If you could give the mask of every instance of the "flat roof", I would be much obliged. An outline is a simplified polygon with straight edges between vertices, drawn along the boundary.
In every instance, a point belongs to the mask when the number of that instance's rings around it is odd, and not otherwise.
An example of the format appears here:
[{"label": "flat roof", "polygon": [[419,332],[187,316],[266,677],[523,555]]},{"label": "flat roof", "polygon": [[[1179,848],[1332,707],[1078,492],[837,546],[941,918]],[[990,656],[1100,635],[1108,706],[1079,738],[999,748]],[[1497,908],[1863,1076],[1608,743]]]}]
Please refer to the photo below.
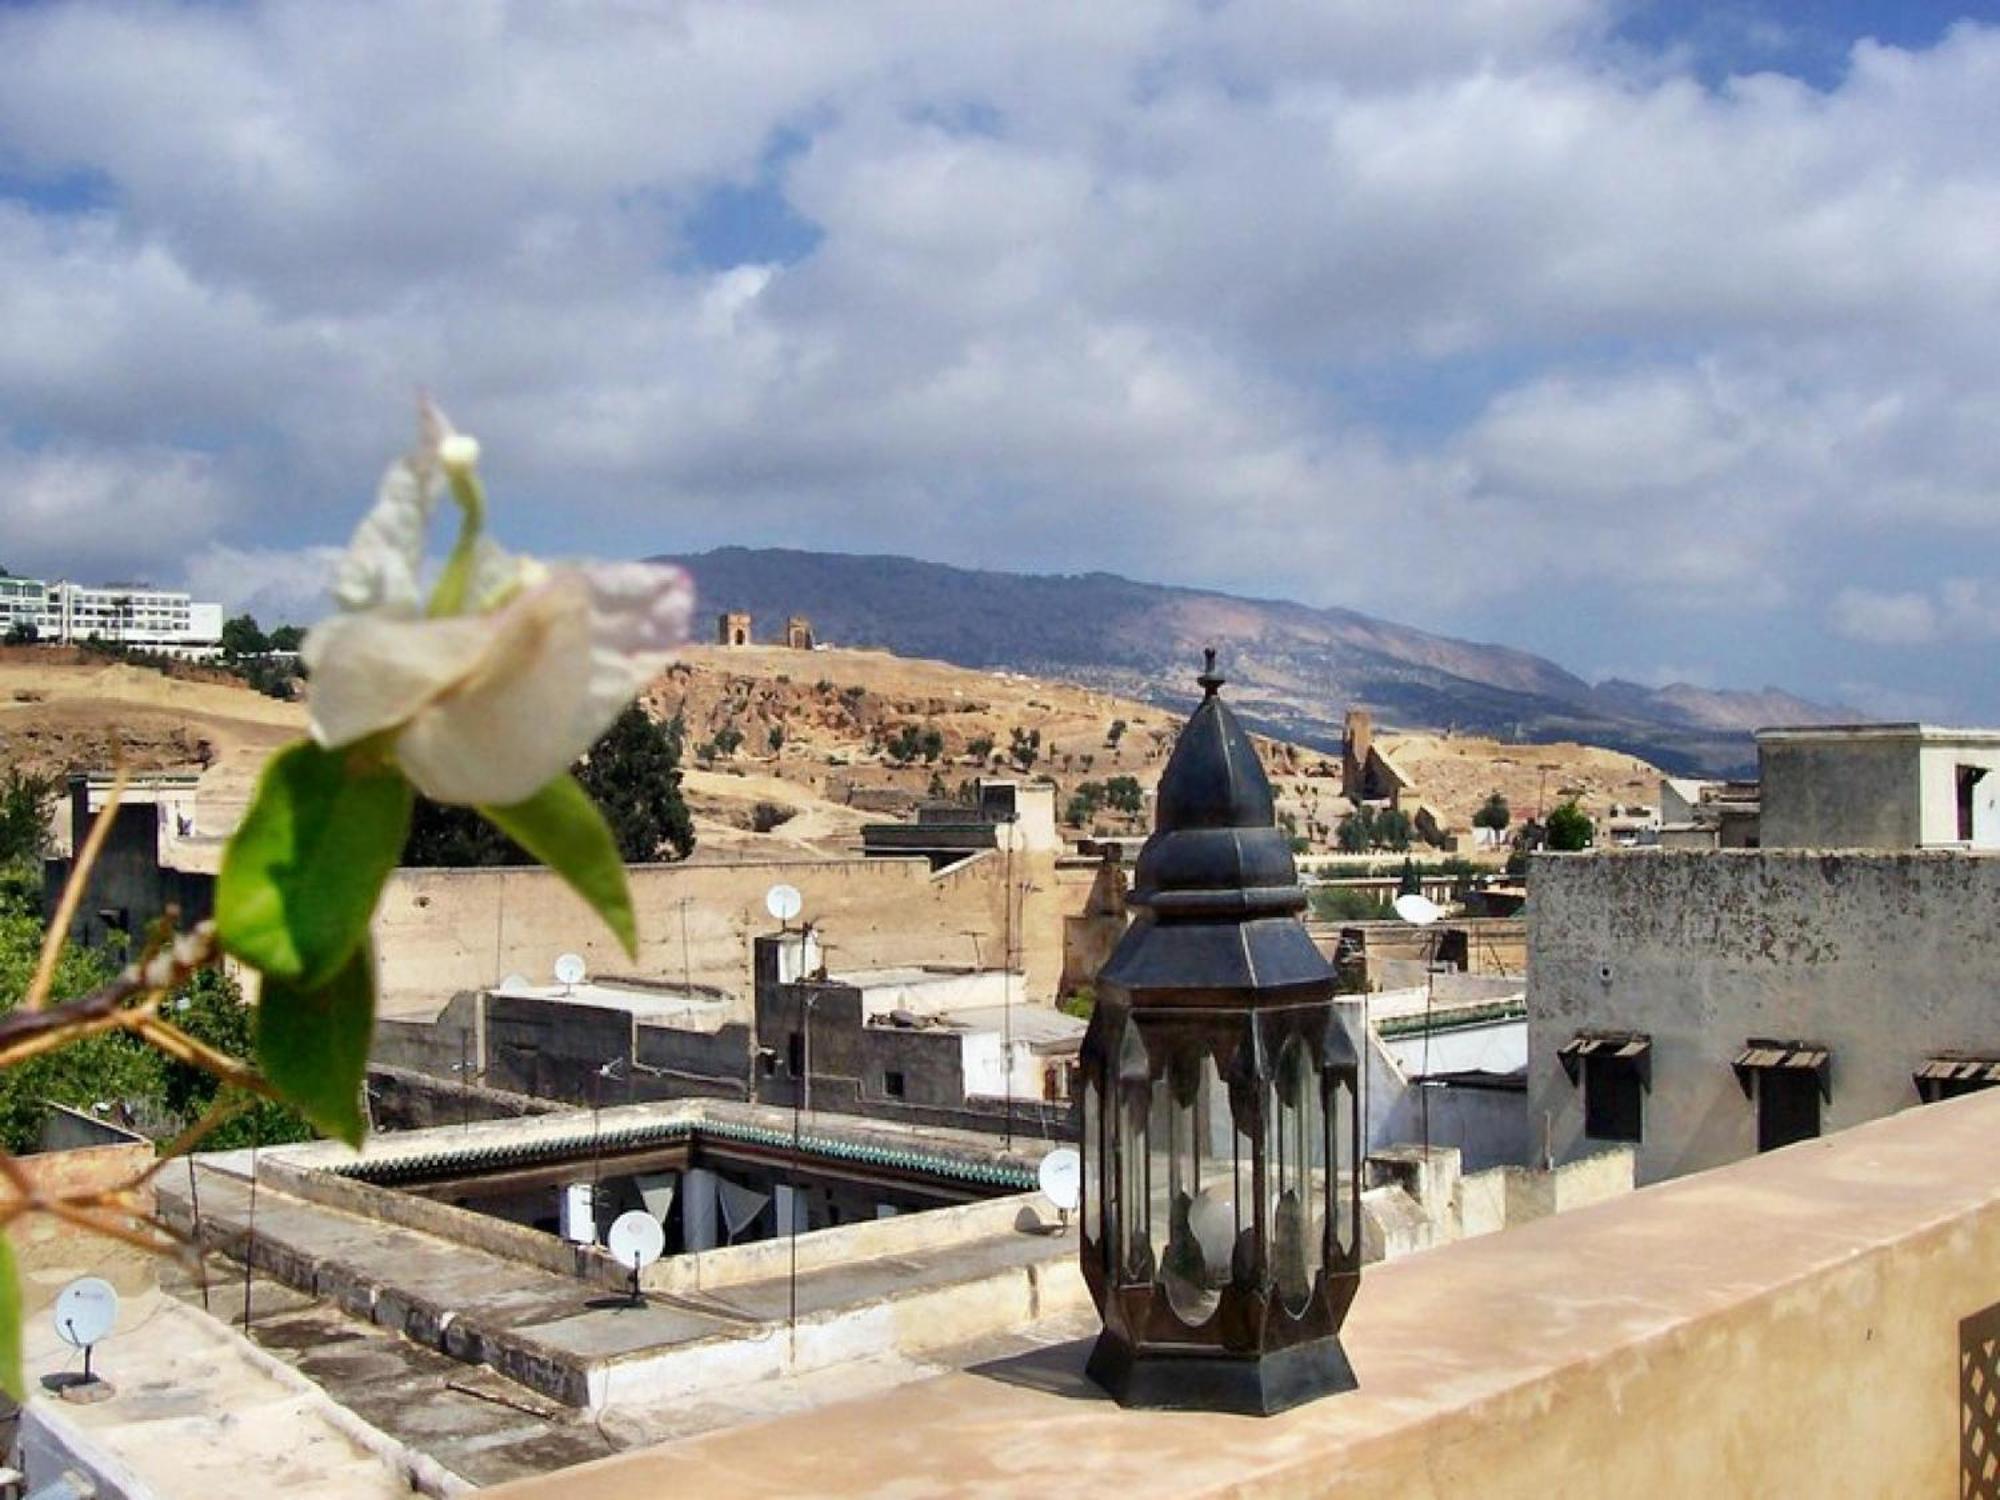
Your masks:
[{"label": "flat roof", "polygon": [[1040,1045],[1080,1043],[1088,1024],[1079,1018],[1043,1005],[1023,1002],[1013,1005],[985,1005],[956,1008],[941,1012],[938,1018],[947,1025],[964,1030],[1011,1034],[1015,1040]]},{"label": "flat roof", "polygon": [[1926,742],[1979,744],[2000,747],[2000,728],[1959,728],[1912,722],[1897,723],[1777,727],[1758,729],[1755,736],[1759,743],[1830,740],[1914,740]]},{"label": "flat roof", "polygon": [[523,998],[626,1011],[638,1020],[670,1024],[688,1020],[712,1022],[724,1017],[731,1008],[726,998],[673,990],[661,990],[603,982],[582,981],[574,985],[550,984],[508,988],[486,987],[485,994],[507,998]]}]

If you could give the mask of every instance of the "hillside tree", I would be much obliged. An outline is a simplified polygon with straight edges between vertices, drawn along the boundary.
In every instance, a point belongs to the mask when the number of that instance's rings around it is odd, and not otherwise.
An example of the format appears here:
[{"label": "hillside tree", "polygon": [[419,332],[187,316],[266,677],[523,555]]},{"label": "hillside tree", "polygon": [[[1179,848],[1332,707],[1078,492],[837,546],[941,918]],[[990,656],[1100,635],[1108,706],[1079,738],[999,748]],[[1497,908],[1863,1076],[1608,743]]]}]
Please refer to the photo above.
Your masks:
[{"label": "hillside tree", "polygon": [[[680,717],[660,726],[635,703],[628,706],[573,772],[603,812],[623,859],[629,863],[685,859],[695,848],[695,832],[683,795],[680,762],[686,733]],[[439,805],[418,797],[401,863],[418,867],[476,867],[535,863],[530,856],[471,808]]]},{"label": "hillside tree", "polygon": [[1594,823],[1573,798],[1551,810],[1546,820],[1547,848],[1557,852],[1576,852],[1589,848],[1594,840]]}]

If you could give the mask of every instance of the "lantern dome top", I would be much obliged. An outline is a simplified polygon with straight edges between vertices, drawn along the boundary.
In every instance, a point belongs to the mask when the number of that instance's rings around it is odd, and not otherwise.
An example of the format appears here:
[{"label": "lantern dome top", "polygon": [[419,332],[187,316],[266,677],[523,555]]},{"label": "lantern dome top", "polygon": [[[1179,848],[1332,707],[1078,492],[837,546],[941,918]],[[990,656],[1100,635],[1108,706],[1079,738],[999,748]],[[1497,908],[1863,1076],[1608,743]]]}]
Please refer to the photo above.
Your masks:
[{"label": "lantern dome top", "polygon": [[1225,680],[1217,673],[1212,648],[1198,681],[1205,695],[1183,730],[1157,787],[1155,830],[1140,854],[1132,900],[1161,916],[1272,915],[1302,911],[1306,905],[1286,834],[1276,826],[1273,792],[1251,740],[1219,694]]}]

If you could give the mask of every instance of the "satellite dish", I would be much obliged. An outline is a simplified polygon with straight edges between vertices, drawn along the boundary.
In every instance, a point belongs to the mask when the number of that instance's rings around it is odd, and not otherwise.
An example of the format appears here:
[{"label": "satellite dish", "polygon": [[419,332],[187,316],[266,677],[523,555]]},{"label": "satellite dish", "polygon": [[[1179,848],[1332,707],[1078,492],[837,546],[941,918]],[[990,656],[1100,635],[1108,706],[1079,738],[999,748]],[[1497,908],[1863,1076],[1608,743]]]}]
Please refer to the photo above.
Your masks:
[{"label": "satellite dish", "polygon": [[771,887],[767,892],[765,900],[766,909],[772,917],[782,923],[788,922],[800,913],[803,903],[801,893],[792,885],[780,883]]},{"label": "satellite dish", "polygon": [[1081,1162],[1077,1150],[1067,1147],[1061,1147],[1049,1152],[1041,1161],[1037,1172],[1040,1190],[1065,1214],[1075,1211],[1080,1201],[1081,1179]]},{"label": "satellite dish", "polygon": [[100,1341],[111,1331],[117,1315],[119,1300],[115,1289],[105,1280],[95,1277],[84,1277],[73,1282],[60,1293],[54,1306],[53,1319],[58,1336],[73,1347],[86,1349]]},{"label": "satellite dish", "polygon": [[635,1272],[659,1259],[665,1247],[665,1235],[661,1224],[648,1212],[642,1209],[634,1209],[621,1214],[609,1227],[606,1243],[608,1250],[621,1266]]},{"label": "satellite dish", "polygon": [[530,981],[524,976],[516,972],[507,974],[500,982],[497,992],[503,995],[514,996],[527,994],[532,988]]},{"label": "satellite dish", "polygon": [[1392,904],[1397,916],[1406,922],[1416,926],[1429,926],[1438,921],[1443,914],[1443,908],[1423,895],[1416,893],[1408,893],[1395,898]]},{"label": "satellite dish", "polygon": [[554,973],[557,981],[566,986],[573,986],[583,981],[587,974],[587,967],[583,958],[575,953],[564,953],[555,960]]}]

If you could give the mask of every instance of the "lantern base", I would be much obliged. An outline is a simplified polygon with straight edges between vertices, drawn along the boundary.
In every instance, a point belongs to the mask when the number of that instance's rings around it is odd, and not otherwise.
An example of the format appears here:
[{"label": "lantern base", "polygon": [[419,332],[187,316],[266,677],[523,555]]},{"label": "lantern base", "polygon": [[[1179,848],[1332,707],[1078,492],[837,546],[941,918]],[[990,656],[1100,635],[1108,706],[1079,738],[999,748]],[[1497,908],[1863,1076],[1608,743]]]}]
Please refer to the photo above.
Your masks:
[{"label": "lantern base", "polygon": [[1337,1337],[1321,1338],[1258,1357],[1178,1353],[1138,1353],[1108,1330],[1100,1333],[1086,1367],[1086,1374],[1125,1408],[1207,1411],[1247,1415],[1272,1415],[1311,1400],[1357,1388],[1358,1381]]}]

